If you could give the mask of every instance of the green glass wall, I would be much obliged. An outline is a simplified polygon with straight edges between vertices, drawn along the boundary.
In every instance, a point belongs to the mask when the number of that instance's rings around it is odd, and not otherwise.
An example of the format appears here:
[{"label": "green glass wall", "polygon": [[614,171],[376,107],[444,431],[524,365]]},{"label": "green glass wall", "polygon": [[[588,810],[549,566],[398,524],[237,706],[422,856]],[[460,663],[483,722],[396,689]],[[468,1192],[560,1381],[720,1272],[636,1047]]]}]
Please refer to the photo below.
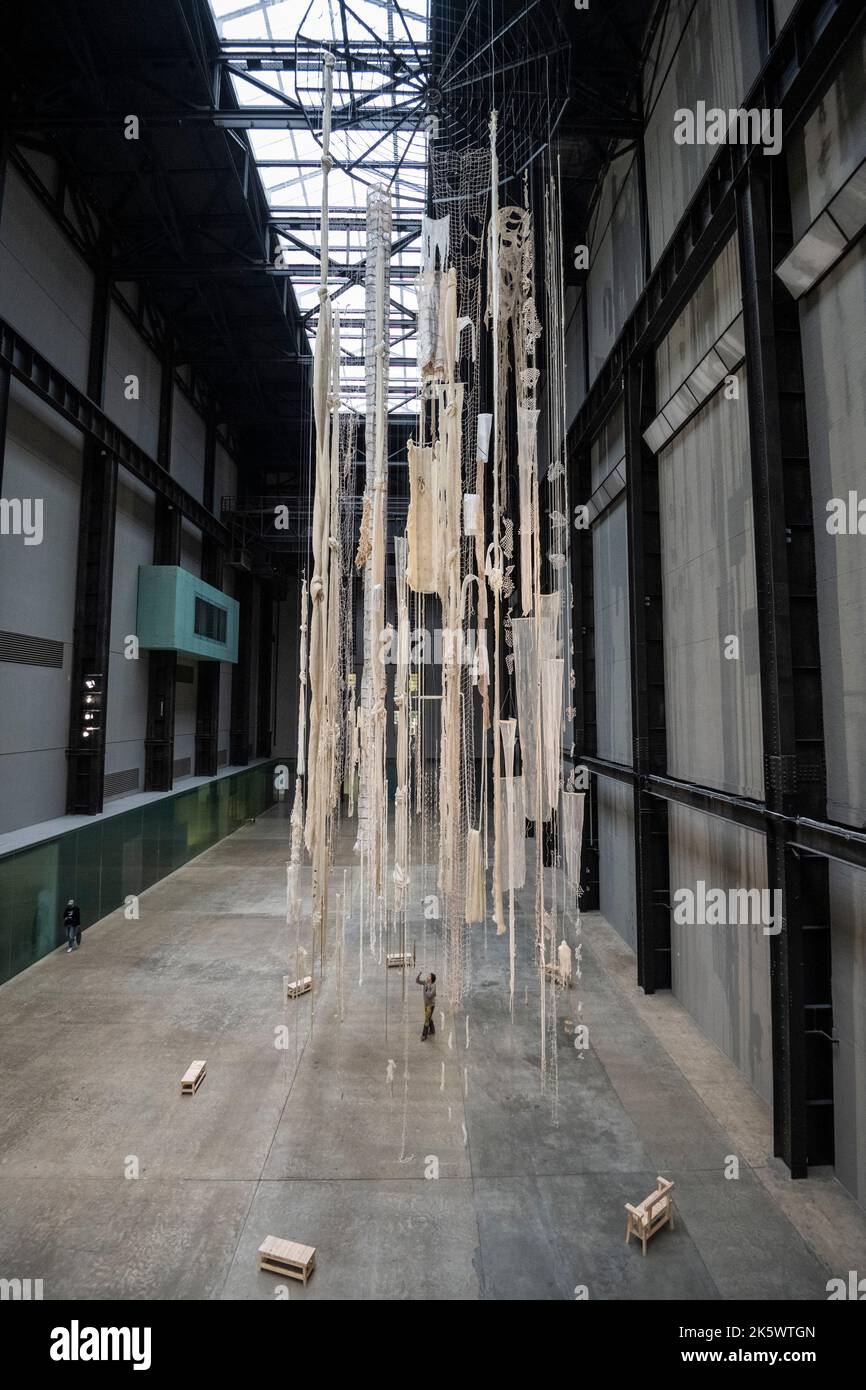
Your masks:
[{"label": "green glass wall", "polygon": [[126,896],[140,893],[274,803],[274,762],[268,762],[79,828],[0,858],[0,985],[65,941],[61,918],[64,904],[73,897],[79,904],[83,929],[123,905]]}]

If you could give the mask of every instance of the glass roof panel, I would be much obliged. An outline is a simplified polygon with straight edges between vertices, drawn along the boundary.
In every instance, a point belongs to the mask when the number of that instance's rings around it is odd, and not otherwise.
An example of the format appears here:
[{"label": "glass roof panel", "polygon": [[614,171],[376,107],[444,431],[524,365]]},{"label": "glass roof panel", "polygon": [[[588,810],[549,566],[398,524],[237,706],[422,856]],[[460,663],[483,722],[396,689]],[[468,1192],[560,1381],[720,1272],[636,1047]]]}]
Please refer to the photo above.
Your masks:
[{"label": "glass roof panel", "polygon": [[[425,129],[429,0],[209,0],[230,63],[229,76],[238,105],[250,111],[249,141],[272,211],[281,246],[281,266],[288,271],[313,350],[319,307],[323,40],[336,52],[331,150],[334,163],[329,179],[329,288],[341,315],[341,346],[344,354],[343,393],[351,407],[364,409],[365,289],[354,281],[365,263],[365,202],[370,188],[382,184],[391,191],[395,241],[401,245],[391,258],[389,411],[403,413],[411,410],[417,375],[415,367],[417,297],[414,280],[420,265],[420,219],[426,205],[427,136]],[[339,275],[341,265],[353,274]]]}]

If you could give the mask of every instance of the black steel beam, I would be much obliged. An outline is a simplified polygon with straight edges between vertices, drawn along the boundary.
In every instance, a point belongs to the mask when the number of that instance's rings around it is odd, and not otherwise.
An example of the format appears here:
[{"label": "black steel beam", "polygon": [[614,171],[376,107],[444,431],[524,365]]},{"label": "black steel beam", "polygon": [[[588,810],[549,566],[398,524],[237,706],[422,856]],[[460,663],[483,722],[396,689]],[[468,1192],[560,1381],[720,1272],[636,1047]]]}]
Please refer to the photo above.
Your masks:
[{"label": "black steel beam", "polygon": [[[0,493],[2,493],[9,400],[11,384],[11,373],[7,362],[0,362]],[[9,147],[8,136],[3,131],[0,135],[0,217],[2,214]]]},{"label": "black steel beam", "polygon": [[258,757],[270,757],[272,752],[273,730],[273,680],[274,658],[274,601],[270,586],[262,583],[260,590],[259,653],[257,672],[258,689],[257,696],[257,716],[256,753]]},{"label": "black steel beam", "polygon": [[0,493],[2,493],[9,403],[11,383],[11,372],[8,365],[4,362],[0,362]]},{"label": "black steel beam", "polygon": [[[109,690],[109,653],[118,467],[117,457],[88,435],[84,440],[78,534],[75,612],[71,670],[70,713],[67,752],[67,814],[94,815],[103,810],[106,736]],[[87,384],[89,398],[101,404],[104,393],[107,342],[112,285],[108,265],[108,247],[94,279]]]},{"label": "black steel beam", "polygon": [[194,524],[224,547],[228,545],[228,535],[221,523],[154,460],[108,418],[97,403],[75,386],[8,323],[0,318],[0,364],[9,367],[13,375],[71,424],[111,455],[157,495],[164,498]]},{"label": "black steel beam", "polygon": [[[210,512],[214,512],[215,467],[216,459],[217,427],[217,418],[215,402],[211,398],[208,402],[205,425],[205,440],[203,486],[203,504]],[[204,578],[204,556],[202,562]]]},{"label": "black steel beam", "polygon": [[[571,569],[573,592],[572,623],[573,655],[576,679],[573,695],[575,746],[588,754],[594,754],[596,749],[596,703],[594,635],[593,544],[590,529],[573,530],[574,540],[571,549]],[[599,908],[599,867],[597,793],[596,779],[591,776],[586,803],[588,813],[584,816],[585,831],[581,873],[581,909],[589,911]],[[581,503],[590,489],[590,463],[588,451],[584,450],[571,459],[569,493]],[[582,754],[579,761],[588,767],[588,757]]]},{"label": "black steel beam", "polygon": [[[151,650],[149,655],[147,715],[145,745],[145,791],[171,791],[173,784],[177,659],[177,651]],[[153,564],[158,565],[179,565],[181,544],[181,514],[163,498],[158,497],[155,510]]]},{"label": "black steel beam", "polygon": [[[783,816],[825,814],[826,796],[812,504],[798,310],[796,305],[774,274],[773,267],[791,248],[790,196],[783,162],[753,162],[738,196],[738,225],[745,329],[761,683],[765,794],[768,809]],[[766,829],[768,887],[782,893],[783,930],[770,940],[774,1091],[774,1152],[788,1164],[793,1177],[806,1177],[808,1164],[832,1160],[832,1058],[820,1069],[807,1033],[807,994],[817,986],[819,996],[830,1000],[829,887],[814,876],[806,893],[802,855],[789,844],[783,828],[771,821]],[[806,930],[818,927],[826,934],[826,951],[809,957],[810,977],[807,983]],[[819,961],[825,961],[825,979],[812,979]],[[818,1098],[825,1114],[815,1122]]]},{"label": "black steel beam", "polygon": [[628,541],[630,665],[633,768],[636,774],[633,788],[638,982],[646,994],[671,987],[670,897],[667,805],[650,796],[641,778],[649,773],[666,773],[666,750],[662,588],[658,461],[644,443],[643,432],[655,414],[654,360],[647,357],[628,364],[625,379],[626,496]]},{"label": "black steel beam", "polygon": [[[642,779],[650,795],[685,806],[763,835],[769,822],[780,828],[790,846],[807,854],[816,855],[866,871],[866,833],[835,823],[798,816],[788,817],[769,811],[764,802],[723,792],[679,779],[652,774]],[[632,768],[583,752],[578,760],[597,776],[632,786],[637,775]]]},{"label": "black steel beam", "polygon": [[[177,663],[177,651],[151,650],[149,654],[147,721],[145,744],[145,791],[170,791],[173,785]],[[157,455],[159,464],[165,473],[170,473],[174,391],[174,342],[169,333],[162,352]],[[153,564],[161,566],[179,566],[181,553],[182,516],[179,510],[161,496],[155,502]]]}]

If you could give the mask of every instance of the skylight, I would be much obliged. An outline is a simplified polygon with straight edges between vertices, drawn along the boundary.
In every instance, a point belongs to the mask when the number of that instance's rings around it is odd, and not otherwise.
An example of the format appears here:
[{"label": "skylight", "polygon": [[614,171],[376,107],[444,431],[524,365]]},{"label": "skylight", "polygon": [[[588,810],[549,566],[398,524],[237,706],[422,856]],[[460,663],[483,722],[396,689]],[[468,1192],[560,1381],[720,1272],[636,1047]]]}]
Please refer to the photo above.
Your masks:
[{"label": "skylight", "polygon": [[363,275],[367,189],[380,183],[391,190],[393,223],[389,328],[391,353],[388,407],[393,414],[413,411],[416,383],[417,275],[420,263],[420,221],[426,201],[427,130],[426,99],[429,0],[258,0],[209,0],[229,62],[227,69],[238,103],[253,120],[248,137],[273,214],[296,297],[312,347],[317,327],[320,254],[322,64],[323,42],[335,51],[332,153],[334,164],[329,180],[329,288],[341,310],[342,393],[347,405],[363,413],[365,400]]}]

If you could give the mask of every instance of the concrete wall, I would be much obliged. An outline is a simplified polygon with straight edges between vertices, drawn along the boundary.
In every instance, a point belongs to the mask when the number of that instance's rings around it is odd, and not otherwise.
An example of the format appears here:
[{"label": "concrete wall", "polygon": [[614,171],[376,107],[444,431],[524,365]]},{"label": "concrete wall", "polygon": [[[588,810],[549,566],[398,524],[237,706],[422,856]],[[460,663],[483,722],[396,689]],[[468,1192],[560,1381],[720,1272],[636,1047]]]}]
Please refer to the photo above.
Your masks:
[{"label": "concrete wall", "polygon": [[124,654],[125,637],[137,631],[138,566],[151,564],[153,560],[154,500],[151,491],[121,467],[119,475],[109,665],[109,679],[106,730],[106,773],[138,769],[140,790],[144,787],[145,748],[148,678],[148,656],[143,652],[138,660],[128,660]]},{"label": "concrete wall", "polygon": [[640,231],[637,165],[633,152],[613,160],[605,175],[595,209],[590,245],[590,266],[587,282],[589,322],[589,376],[592,383],[620,333],[643,287],[643,266]]},{"label": "concrete wall", "polygon": [[747,94],[758,74],[761,64],[755,0],[671,0],[667,24],[661,26],[644,77],[644,101],[647,120],[645,143],[652,261],[658,260],[718,148],[710,145],[679,145],[674,142],[675,113],[680,107],[695,110],[697,100],[704,100],[708,107],[735,108]]},{"label": "concrete wall", "polygon": [[592,528],[593,542],[597,743],[599,756],[624,764],[631,764],[631,703],[630,678],[628,566],[626,503],[623,495]]},{"label": "concrete wall", "polygon": [[[0,665],[0,834],[65,814],[71,673],[83,437],[24,387],[13,383],[3,481],[3,497],[42,499],[45,535],[41,545],[25,546],[23,536],[0,536],[0,630],[63,643],[63,668],[4,661]],[[7,171],[0,226],[0,313],[81,389],[86,389],[93,292],[93,274],[12,166]],[[143,789],[148,659],[126,660],[125,638],[136,633],[138,565],[153,563],[154,496],[121,466],[119,478],[106,707],[106,774],[136,770]],[[157,451],[161,370],[158,360],[125,311],[114,301],[110,308],[104,402],[106,414],[152,457]],[[175,386],[171,449],[171,472],[195,498],[203,495],[205,425],[181,387]],[[189,757],[194,766],[196,684],[177,684],[175,759]],[[237,492],[237,468],[225,447],[218,443],[215,464],[215,502]],[[232,666],[222,666],[219,746],[229,749]],[[201,533],[183,523],[181,565],[196,574],[201,572]],[[33,156],[49,185],[57,174],[48,158]],[[132,309],[139,306],[136,285],[119,286]],[[137,398],[127,399],[126,377],[137,377]],[[255,741],[256,701],[253,685],[250,736]],[[253,634],[254,668],[257,661],[258,614]],[[234,592],[229,570],[225,588]]]},{"label": "concrete wall", "polygon": [[66,756],[70,703],[70,685],[76,576],[81,453],[80,436],[26,390],[13,382],[10,396],[2,496],[42,501],[43,533],[41,544],[26,545],[24,535],[0,535],[0,631],[63,642],[63,668],[0,661],[0,833],[66,813]]},{"label": "concrete wall", "polygon": [[[672,775],[720,789],[762,798],[763,766],[754,548],[745,381],[738,402],[717,394],[659,456],[668,770]],[[724,653],[731,637],[739,640],[739,658],[729,660]]]},{"label": "concrete wall", "polygon": [[[706,1034],[732,1061],[765,1100],[772,1101],[772,1049],[769,970],[769,939],[760,926],[680,925],[671,921],[673,991]],[[695,894],[697,882],[702,879],[708,889],[766,888],[765,838],[728,823],[671,803],[669,810],[670,877],[672,903],[677,889],[688,888]]]},{"label": "concrete wall", "polygon": [[[143,449],[153,458],[157,454],[161,381],[161,369],[159,361],[141,337],[127,316],[116,303],[111,303],[104,405],[107,414]],[[125,380],[134,374],[138,379],[138,399],[127,399]]]},{"label": "concrete wall", "polygon": [[[594,603],[598,756],[631,765],[631,713],[626,509],[624,495],[593,527]],[[600,894],[600,910],[632,948],[636,941],[633,800],[631,788],[604,778],[598,778],[598,819]],[[610,434],[616,436],[615,421]]]},{"label": "concrete wall", "polygon": [[205,425],[202,418],[179,388],[175,384],[173,410],[171,456],[171,472],[185,489],[200,501],[203,496],[204,456],[205,452]]},{"label": "concrete wall", "polygon": [[598,778],[598,818],[600,893],[600,911],[632,949],[636,949],[636,927],[633,793],[629,786],[603,778]]},{"label": "concrete wall", "polygon": [[88,349],[93,299],[93,276],[63,233],[52,224],[42,206],[13,168],[8,166],[0,220],[0,314],[19,330],[46,358],[83,390],[87,384]]}]

